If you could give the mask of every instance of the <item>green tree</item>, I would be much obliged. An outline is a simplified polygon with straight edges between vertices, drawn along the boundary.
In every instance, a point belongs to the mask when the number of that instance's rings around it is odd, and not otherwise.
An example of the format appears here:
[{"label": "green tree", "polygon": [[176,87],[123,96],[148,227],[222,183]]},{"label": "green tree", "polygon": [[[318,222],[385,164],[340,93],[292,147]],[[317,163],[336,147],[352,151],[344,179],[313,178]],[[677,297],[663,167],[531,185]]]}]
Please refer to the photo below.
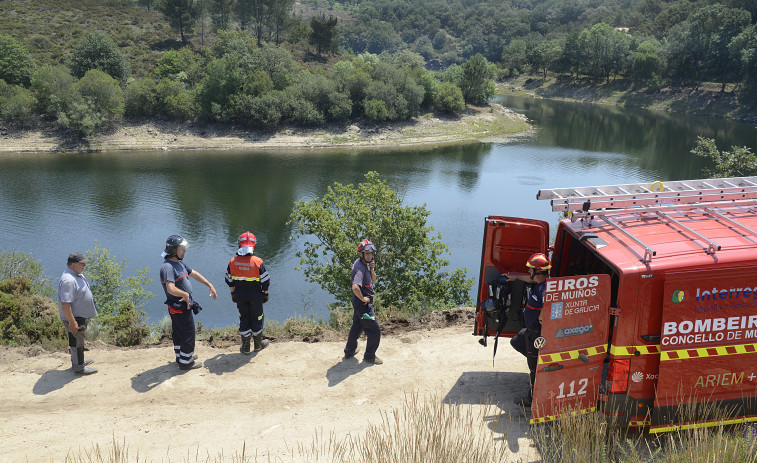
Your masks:
[{"label": "green tree", "polygon": [[155,81],[150,78],[140,78],[129,83],[126,88],[124,97],[125,103],[125,115],[132,117],[148,117],[154,115],[156,106],[157,93]]},{"label": "green tree", "polygon": [[278,0],[237,0],[236,5],[236,10],[237,16],[243,29],[252,29],[256,38],[258,46],[262,46],[263,36],[270,33],[274,29],[273,25],[274,21],[273,19],[276,11],[276,4]]},{"label": "green tree", "polygon": [[165,16],[171,26],[180,33],[182,43],[186,43],[188,35],[192,27],[196,20],[196,6],[194,0],[161,0],[158,6],[158,10]]},{"label": "green tree", "polygon": [[242,90],[245,79],[244,73],[239,68],[236,62],[231,58],[222,58],[212,60],[208,65],[206,71],[206,76],[201,83],[197,95],[197,102],[203,115],[218,120],[224,120],[229,116],[225,113],[228,109],[230,99],[234,94],[238,93]]},{"label": "green tree", "polygon": [[281,37],[289,28],[294,27],[295,23],[299,22],[298,18],[292,17],[292,11],[294,4],[294,0],[275,0],[273,4],[272,10],[271,27],[273,28],[272,33],[275,39],[275,43],[278,47]]},{"label": "green tree", "polygon": [[696,74],[696,82],[701,82],[705,76],[717,77],[724,87],[728,79],[733,77],[737,68],[729,56],[728,46],[732,39],[740,34],[744,28],[751,24],[751,15],[746,11],[739,8],[728,8],[718,3],[700,9],[693,13],[689,20],[690,24],[687,45],[687,49],[691,54],[691,58]]},{"label": "green tree", "polygon": [[31,87],[35,93],[37,100],[37,109],[40,113],[55,117],[69,109],[74,101],[78,100],[78,92],[76,88],[76,81],[67,68],[63,66],[42,66],[32,75]]},{"label": "green tree", "polygon": [[488,60],[482,54],[476,54],[467,61],[461,66],[462,70],[460,81],[456,83],[460,88],[467,103],[482,105],[488,103],[488,99],[494,95],[495,89]]},{"label": "green tree", "polygon": [[507,44],[503,49],[502,62],[503,66],[522,74],[528,61],[526,53],[527,46],[525,41],[521,39],[514,39]]},{"label": "green tree", "polygon": [[695,148],[691,150],[691,153],[708,159],[712,161],[714,165],[714,169],[708,169],[706,174],[715,177],[730,177],[751,176],[757,174],[757,158],[747,146],[742,147],[732,146],[730,151],[720,151],[718,150],[714,139],[698,136]]},{"label": "green tree", "polygon": [[95,31],[89,33],[82,38],[74,48],[70,67],[73,75],[77,78],[82,78],[89,70],[96,69],[104,72],[120,82],[124,82],[129,74],[129,67],[128,63],[118,47],[108,35]]},{"label": "green tree", "polygon": [[318,55],[321,55],[323,50],[330,52],[335,52],[338,46],[337,18],[333,16],[326,18],[324,14],[319,17],[315,16],[311,18],[310,25],[312,32],[310,38],[310,43],[316,46]]},{"label": "green tree", "polygon": [[740,69],[743,86],[740,92],[739,101],[753,101],[757,100],[757,25],[753,24],[745,28],[738,36],[733,39],[729,45],[729,54],[732,60],[738,63]]},{"label": "green tree", "polygon": [[27,50],[12,37],[4,34],[0,34],[0,78],[10,85],[28,85],[34,70],[34,64]]},{"label": "green tree", "polygon": [[657,52],[657,48],[653,42],[643,42],[637,49],[634,55],[632,74],[634,81],[640,84],[645,84],[651,82],[655,82],[660,76],[662,72],[662,61]]},{"label": "green tree", "polygon": [[231,15],[234,4],[234,0],[212,0],[211,17],[214,27],[218,30],[225,30],[229,28]]},{"label": "green tree", "polygon": [[284,48],[275,46],[270,44],[264,44],[252,51],[251,62],[252,66],[251,70],[260,70],[266,73],[269,77],[277,90],[282,90],[289,85],[292,78],[297,71],[297,66],[294,59],[289,51]]},{"label": "green tree", "polygon": [[441,257],[448,252],[447,246],[441,242],[441,238],[427,222],[430,212],[423,206],[405,206],[401,197],[373,172],[365,174],[365,182],[356,186],[334,183],[322,197],[295,203],[290,220],[294,228],[294,238],[306,237],[305,249],[298,253],[301,268],[307,279],[320,285],[337,299],[340,304],[347,305],[351,299],[350,273],[356,254],[357,243],[366,238],[370,239],[377,247],[376,259],[380,276],[375,286],[377,305],[382,307],[395,306],[420,312],[444,306],[469,303],[468,293],[473,281],[465,278],[465,270],[443,270],[449,262]]},{"label": "green tree", "polygon": [[26,88],[16,85],[9,85],[0,79],[0,119],[13,124],[22,125],[31,121],[36,101],[31,91]]},{"label": "green tree", "polygon": [[610,76],[622,72],[627,63],[630,46],[630,39],[624,32],[615,30],[606,23],[597,23],[589,29],[582,31],[579,37],[579,44],[585,51],[583,55],[585,59],[583,67],[587,74],[597,80],[604,78],[609,82]]},{"label": "green tree", "polygon": [[156,296],[144,287],[152,281],[148,275],[150,270],[144,267],[137,270],[135,275],[123,278],[126,261],[117,262],[108,249],[96,246],[85,253],[89,261],[85,273],[89,281],[94,300],[99,313],[98,320],[106,329],[108,337],[117,345],[126,346],[138,344],[150,333],[142,317],[145,315],[142,309],[147,301]]},{"label": "green tree", "polygon": [[77,83],[77,87],[80,95],[87,103],[91,104],[94,109],[103,116],[105,121],[112,121],[121,118],[124,113],[124,101],[123,92],[120,86],[116,80],[104,72],[94,69],[88,71]]},{"label": "green tree", "polygon": [[465,109],[465,101],[462,92],[459,87],[450,82],[443,82],[439,84],[435,101],[434,106],[437,110],[449,112],[458,112]]},{"label": "green tree", "polygon": [[546,78],[548,70],[553,68],[560,56],[562,49],[558,40],[550,40],[541,42],[535,45],[527,55],[532,69],[537,71],[541,70],[544,78]]}]

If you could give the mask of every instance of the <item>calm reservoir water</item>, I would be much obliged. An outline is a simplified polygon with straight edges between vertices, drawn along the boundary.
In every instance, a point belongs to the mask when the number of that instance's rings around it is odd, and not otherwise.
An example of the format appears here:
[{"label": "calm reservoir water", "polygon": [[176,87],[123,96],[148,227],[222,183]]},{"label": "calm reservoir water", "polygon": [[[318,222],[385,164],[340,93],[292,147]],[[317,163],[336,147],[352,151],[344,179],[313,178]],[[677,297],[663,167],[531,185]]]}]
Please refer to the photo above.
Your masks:
[{"label": "calm reservoir water", "polygon": [[490,214],[540,218],[555,224],[556,219],[547,202],[534,200],[539,188],[580,186],[700,178],[706,163],[689,153],[698,134],[717,139],[721,150],[744,145],[757,152],[757,129],[754,124],[592,105],[501,96],[500,102],[526,115],[536,128],[533,133],[512,139],[470,145],[396,151],[191,152],[0,155],[0,250],[20,250],[40,260],[49,276],[57,281],[69,252],[102,246],[127,263],[127,276],[137,268],[148,267],[154,282],[147,288],[157,295],[145,308],[150,322],[157,322],[167,313],[157,275],[166,236],[176,233],[187,237],[191,246],[184,261],[208,278],[219,291],[219,301],[210,301],[204,286],[194,282],[195,295],[205,309],[197,318],[209,327],[237,324],[237,313],[223,281],[226,264],[236,250],[236,237],[248,229],[258,236],[257,254],[264,259],[271,275],[271,301],[265,306],[268,319],[282,321],[297,314],[327,319],[330,296],[317,286],[306,282],[294,254],[303,243],[290,240],[291,228],[286,224],[294,201],[321,196],[332,182],[359,184],[366,172],[376,171],[412,205],[425,204],[432,213],[429,220],[450,248],[451,267],[465,267],[473,278],[479,265],[483,218]]}]

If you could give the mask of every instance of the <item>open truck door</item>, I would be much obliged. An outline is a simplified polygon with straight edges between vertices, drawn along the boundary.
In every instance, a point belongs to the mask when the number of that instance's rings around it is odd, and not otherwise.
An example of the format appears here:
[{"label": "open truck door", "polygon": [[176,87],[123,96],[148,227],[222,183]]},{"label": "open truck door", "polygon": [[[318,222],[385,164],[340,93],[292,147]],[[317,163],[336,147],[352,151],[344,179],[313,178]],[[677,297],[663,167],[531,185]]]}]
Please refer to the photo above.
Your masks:
[{"label": "open truck door", "polygon": [[609,275],[599,274],[552,278],[548,278],[544,298],[541,337],[536,340],[539,353],[531,412],[531,424],[547,422],[566,416],[594,412],[598,401],[603,365],[607,351],[610,318],[609,307],[611,296],[611,280]]},{"label": "open truck door", "polygon": [[474,334],[479,335],[496,336],[498,332],[503,336],[512,337],[523,327],[520,314],[521,306],[520,296],[523,292],[524,287],[522,282],[514,282],[507,290],[510,294],[518,296],[512,298],[513,306],[507,308],[509,313],[505,315],[505,307],[496,307],[497,303],[504,305],[504,294],[498,303],[495,299],[496,294],[489,295],[489,288],[495,286],[499,277],[505,273],[528,273],[527,260],[534,253],[546,253],[549,245],[549,223],[539,220],[497,216],[490,216],[485,219],[481,264],[479,273],[475,325]]},{"label": "open truck door", "polygon": [[669,272],[665,280],[660,343],[660,365],[650,431],[656,433],[689,428],[757,421],[757,287],[757,272],[751,268],[740,267],[721,270],[716,274],[710,270],[700,270]]}]

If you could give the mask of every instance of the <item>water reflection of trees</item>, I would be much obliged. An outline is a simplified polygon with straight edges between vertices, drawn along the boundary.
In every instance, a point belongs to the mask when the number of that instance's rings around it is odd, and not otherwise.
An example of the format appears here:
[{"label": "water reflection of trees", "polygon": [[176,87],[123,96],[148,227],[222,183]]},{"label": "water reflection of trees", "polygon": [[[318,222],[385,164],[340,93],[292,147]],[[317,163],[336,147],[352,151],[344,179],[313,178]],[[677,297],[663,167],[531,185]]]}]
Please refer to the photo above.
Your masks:
[{"label": "water reflection of trees", "polygon": [[723,143],[752,146],[756,143],[754,126],[703,116],[694,116],[619,107],[511,97],[507,97],[502,100],[504,105],[524,109],[527,116],[542,129],[538,131],[537,142],[542,145],[575,148],[581,150],[628,154],[640,168],[664,173],[671,179],[699,178],[702,174],[702,169],[708,166],[706,161],[691,154],[697,136],[701,135],[719,140]]},{"label": "water reflection of trees", "polygon": [[[411,188],[423,187],[433,180],[433,173],[438,171],[465,190],[471,190],[477,183],[481,161],[491,148],[487,145],[471,144],[467,145],[394,151],[299,153],[209,153],[205,156],[186,156],[161,173],[165,178],[161,181],[172,195],[173,200],[180,211],[181,220],[201,238],[205,231],[221,227],[230,243],[235,242],[238,234],[248,229],[255,233],[261,243],[265,243],[266,255],[270,258],[287,248],[291,231],[287,223],[294,201],[323,195],[332,183],[355,184],[362,182],[367,171],[377,171],[391,187],[403,195]],[[217,219],[222,223],[206,223]]]}]

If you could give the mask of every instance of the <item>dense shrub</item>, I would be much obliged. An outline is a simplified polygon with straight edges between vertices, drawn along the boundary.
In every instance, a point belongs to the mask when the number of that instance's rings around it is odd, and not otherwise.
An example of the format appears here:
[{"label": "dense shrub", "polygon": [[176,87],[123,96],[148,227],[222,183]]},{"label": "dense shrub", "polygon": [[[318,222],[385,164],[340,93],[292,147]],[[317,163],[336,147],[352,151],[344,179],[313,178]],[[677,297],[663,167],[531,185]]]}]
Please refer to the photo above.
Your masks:
[{"label": "dense shrub", "polygon": [[254,96],[243,94],[235,95],[232,99],[232,109],[235,119],[250,126],[270,128],[276,126],[281,120],[286,111],[284,101],[285,99],[282,92],[273,91],[259,96]]},{"label": "dense shrub", "polygon": [[96,31],[89,33],[82,38],[74,48],[70,67],[74,76],[81,79],[89,70],[96,69],[106,73],[120,82],[124,82],[128,76],[129,72],[129,65],[125,58],[118,47],[112,39],[106,35]]},{"label": "dense shrub", "polygon": [[32,285],[28,279],[23,277],[17,277],[0,281],[0,343],[8,345],[24,345],[39,344],[47,348],[53,348],[62,347],[66,342],[65,329],[59,318],[57,305],[51,299],[32,293]]},{"label": "dense shrub", "polygon": [[228,116],[227,112],[232,95],[239,92],[245,82],[245,78],[236,61],[230,58],[219,58],[211,61],[206,68],[206,75],[200,84],[197,95],[197,103],[203,116],[218,120],[225,120]]},{"label": "dense shrub", "polygon": [[269,76],[277,90],[281,90],[287,87],[290,83],[290,79],[296,74],[297,68],[296,64],[290,52],[286,49],[269,44],[265,44],[252,52],[252,60],[253,70],[262,70]]},{"label": "dense shrub", "polygon": [[351,115],[352,103],[347,93],[338,91],[335,82],[321,75],[314,75],[307,71],[301,71],[295,78],[293,83],[285,92],[291,95],[293,105],[292,117],[295,121],[305,124],[322,123],[327,120],[345,120]]},{"label": "dense shrub", "polygon": [[462,111],[465,107],[465,101],[462,92],[459,87],[450,82],[441,82],[437,88],[434,104],[434,108],[440,111],[453,112]]},{"label": "dense shrub", "polygon": [[32,257],[20,251],[4,251],[0,250],[0,280],[23,278],[28,282],[31,294],[51,297],[55,291],[51,280],[45,276],[44,271],[40,263]]},{"label": "dense shrub", "polygon": [[168,79],[163,79],[156,85],[156,100],[158,104],[157,113],[166,115],[181,120],[188,120],[193,118],[196,113],[196,109],[194,99],[190,93],[182,83]]},{"label": "dense shrub", "polygon": [[7,84],[2,80],[0,80],[0,119],[10,123],[23,125],[31,120],[34,114],[34,108],[36,101],[31,92],[26,88],[16,85],[11,85]]},{"label": "dense shrub", "polygon": [[100,126],[105,122],[104,117],[95,109],[93,104],[82,100],[78,100],[70,105],[70,106],[65,112],[61,112],[58,117],[58,122],[64,127],[76,133],[79,137],[84,138],[89,136]]},{"label": "dense shrub", "polygon": [[36,95],[37,103],[36,109],[39,113],[54,117],[57,117],[59,113],[67,111],[70,107],[78,98],[78,92],[76,88],[76,81],[67,68],[63,66],[42,66],[33,74],[31,82],[31,86]]},{"label": "dense shrub", "polygon": [[27,85],[30,81],[34,68],[34,64],[27,50],[12,37],[4,34],[0,34],[0,79],[9,84],[16,85]]},{"label": "dense shrub", "polygon": [[132,117],[151,116],[155,114],[157,91],[155,81],[149,78],[142,78],[132,81],[127,85],[124,96],[124,111],[125,115]]},{"label": "dense shrub", "polygon": [[125,261],[116,262],[107,249],[96,246],[91,250],[87,250],[86,255],[90,261],[87,266],[86,272],[98,311],[100,323],[104,326],[106,331],[105,336],[109,341],[122,346],[138,344],[150,333],[142,317],[146,314],[142,310],[147,300],[156,296],[143,287],[152,281],[148,276],[149,268],[139,268],[134,276],[123,278],[123,271],[126,265]]},{"label": "dense shrub", "polygon": [[388,113],[385,102],[381,100],[373,99],[367,99],[364,104],[365,111],[365,115],[369,118],[374,120],[383,121],[388,118]]},{"label": "dense shrub", "polygon": [[124,101],[123,92],[119,84],[114,78],[102,71],[95,69],[91,69],[81,78],[77,84],[78,91],[83,100],[92,105],[95,111],[102,115],[103,121],[112,121],[121,118],[124,113]]}]

